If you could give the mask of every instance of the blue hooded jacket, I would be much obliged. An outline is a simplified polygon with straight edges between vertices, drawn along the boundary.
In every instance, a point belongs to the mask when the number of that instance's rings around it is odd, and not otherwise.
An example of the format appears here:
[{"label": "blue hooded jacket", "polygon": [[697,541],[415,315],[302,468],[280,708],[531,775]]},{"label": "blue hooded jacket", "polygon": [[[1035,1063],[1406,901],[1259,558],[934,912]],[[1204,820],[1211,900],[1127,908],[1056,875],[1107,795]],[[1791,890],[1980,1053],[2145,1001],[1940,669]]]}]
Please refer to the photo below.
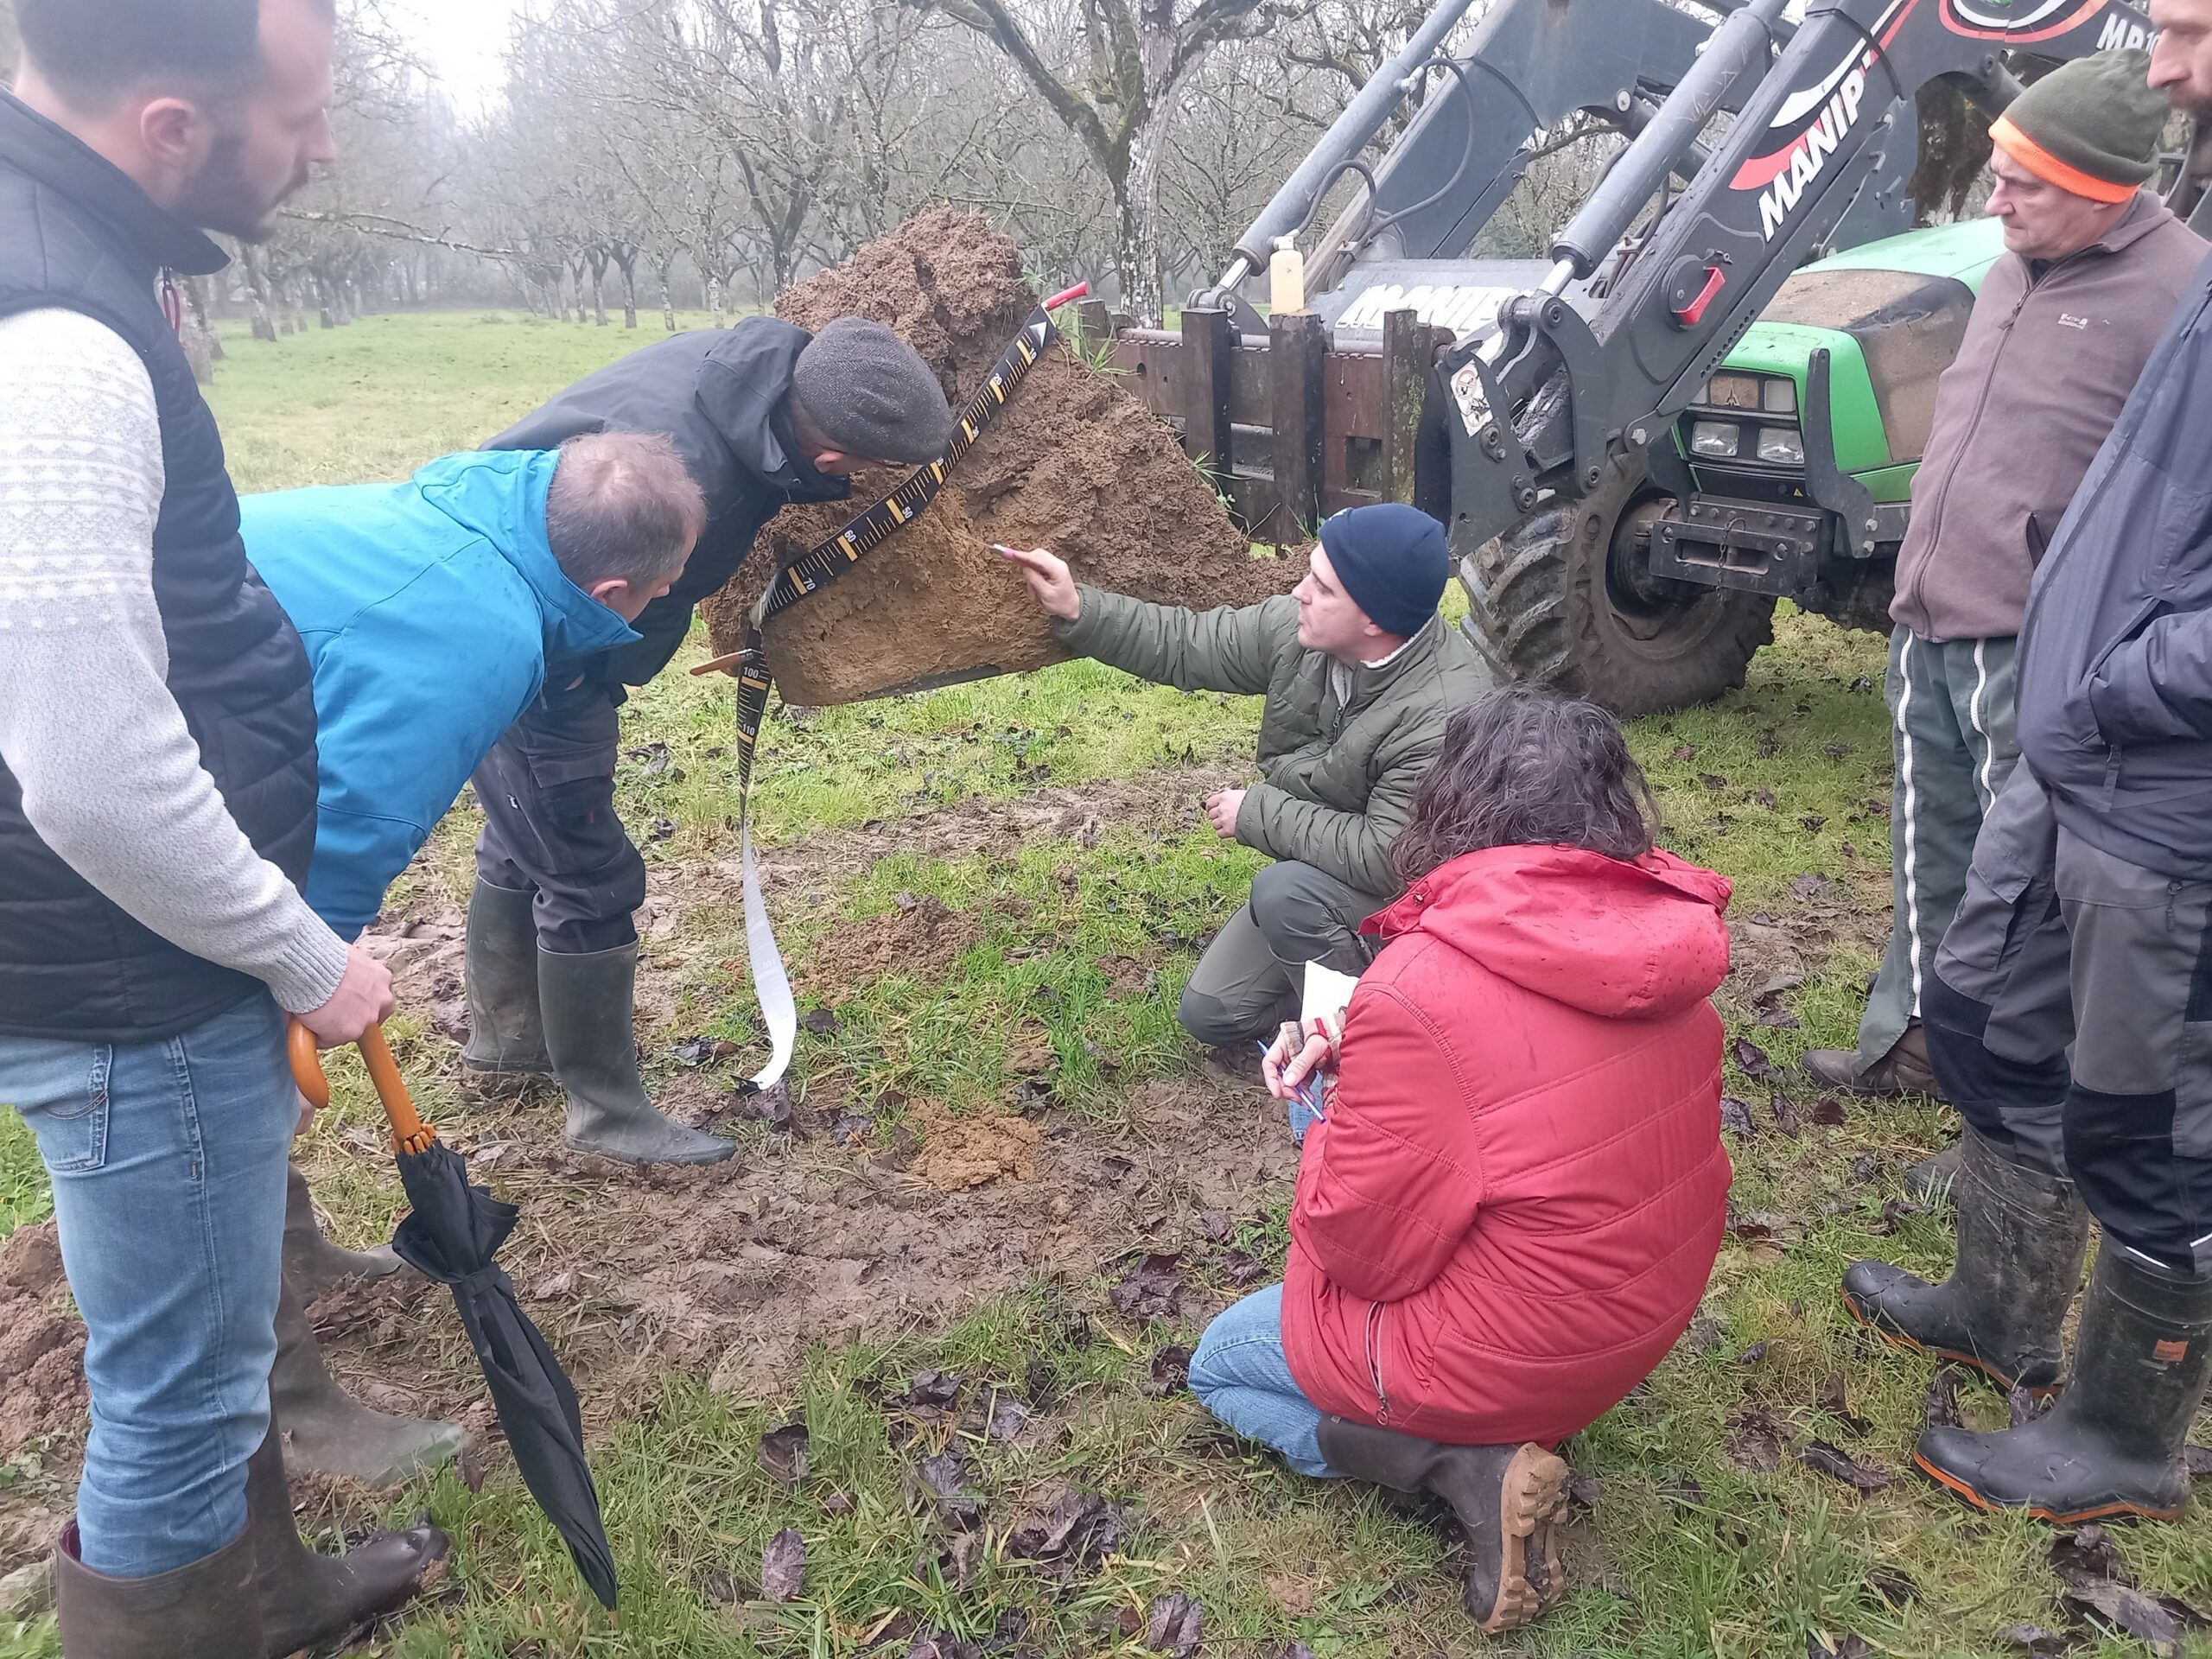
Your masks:
[{"label": "blue hooded jacket", "polygon": [[557,455],[538,450],[471,453],[437,459],[400,484],[314,488],[247,497],[241,505],[246,552],[303,639],[313,671],[320,766],[317,832],[305,897],[342,938],[352,939],[378,914],[385,890],[423,844],[484,754],[538,693],[549,669],[637,639],[619,616],[568,581],[547,542],[544,506]]}]

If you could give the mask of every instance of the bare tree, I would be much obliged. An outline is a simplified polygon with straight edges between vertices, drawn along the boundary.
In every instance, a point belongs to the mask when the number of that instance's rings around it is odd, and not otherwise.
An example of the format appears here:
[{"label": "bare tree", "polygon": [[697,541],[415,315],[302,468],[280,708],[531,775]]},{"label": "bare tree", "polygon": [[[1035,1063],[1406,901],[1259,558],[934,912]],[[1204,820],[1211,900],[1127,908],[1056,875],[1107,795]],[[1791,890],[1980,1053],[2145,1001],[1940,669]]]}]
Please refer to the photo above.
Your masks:
[{"label": "bare tree", "polygon": [[1214,47],[1241,35],[1274,10],[1251,0],[1076,0],[1081,73],[1062,68],[1036,21],[1018,16],[1009,0],[910,0],[940,11],[988,37],[1019,70],[1026,81],[1083,144],[1109,183],[1117,217],[1116,267],[1123,306],[1141,320],[1157,321],[1162,311],[1160,170],[1177,86]]}]

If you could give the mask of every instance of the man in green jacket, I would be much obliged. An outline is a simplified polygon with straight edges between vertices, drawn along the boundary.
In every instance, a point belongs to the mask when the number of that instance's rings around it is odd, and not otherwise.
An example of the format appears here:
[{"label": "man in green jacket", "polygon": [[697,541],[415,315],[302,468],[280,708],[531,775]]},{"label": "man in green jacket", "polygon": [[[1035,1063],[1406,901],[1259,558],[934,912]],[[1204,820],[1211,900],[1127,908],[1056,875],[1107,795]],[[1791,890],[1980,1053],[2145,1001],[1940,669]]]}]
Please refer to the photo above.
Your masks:
[{"label": "man in green jacket", "polygon": [[1150,604],[1077,584],[1065,563],[1047,551],[1001,550],[1018,564],[1067,647],[1143,678],[1183,689],[1265,696],[1257,751],[1259,782],[1211,795],[1205,808],[1215,830],[1279,861],[1255,876],[1250,898],[1205,952],[1181,999],[1179,1020],[1197,1040],[1222,1046],[1268,1036],[1298,1014],[1303,963],[1312,961],[1357,975],[1370,959],[1357,928],[1398,891],[1388,855],[1454,710],[1491,690],[1494,682],[1468,644],[1436,613],[1449,572],[1444,527],[1409,505],[1384,504],[1343,512],[1323,524],[1308,573],[1292,594],[1246,607],[1197,612]]}]

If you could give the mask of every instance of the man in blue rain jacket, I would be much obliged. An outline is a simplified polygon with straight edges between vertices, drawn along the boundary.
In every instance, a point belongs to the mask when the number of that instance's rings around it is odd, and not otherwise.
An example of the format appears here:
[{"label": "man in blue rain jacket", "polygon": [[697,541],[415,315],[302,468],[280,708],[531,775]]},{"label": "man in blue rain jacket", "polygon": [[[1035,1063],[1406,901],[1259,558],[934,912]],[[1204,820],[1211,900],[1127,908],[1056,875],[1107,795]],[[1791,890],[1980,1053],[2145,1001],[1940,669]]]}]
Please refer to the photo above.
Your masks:
[{"label": "man in blue rain jacket", "polygon": [[402,483],[298,490],[247,498],[241,507],[248,556],[303,638],[314,675],[320,768],[317,834],[305,896],[337,933],[351,940],[377,915],[385,890],[428,838],[485,753],[548,683],[594,654],[637,639],[628,623],[678,577],[705,519],[702,499],[671,442],[656,435],[607,434],[575,438],[558,449],[480,452],[441,457]]}]

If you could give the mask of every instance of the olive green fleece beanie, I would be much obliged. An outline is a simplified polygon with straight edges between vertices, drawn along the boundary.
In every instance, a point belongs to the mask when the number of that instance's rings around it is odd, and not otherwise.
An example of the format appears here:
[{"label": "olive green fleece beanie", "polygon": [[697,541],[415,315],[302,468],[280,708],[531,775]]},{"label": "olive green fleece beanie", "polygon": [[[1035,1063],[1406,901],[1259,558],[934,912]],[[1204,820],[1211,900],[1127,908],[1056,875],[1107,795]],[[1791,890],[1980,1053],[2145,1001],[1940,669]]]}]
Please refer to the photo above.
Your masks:
[{"label": "olive green fleece beanie", "polygon": [[2024,90],[1991,127],[1992,141],[2015,162],[2049,183],[2088,199],[2109,203],[2123,201],[2151,179],[2170,110],[2164,94],[2147,86],[2148,54],[2133,48],[2107,51],[2062,65]]}]

